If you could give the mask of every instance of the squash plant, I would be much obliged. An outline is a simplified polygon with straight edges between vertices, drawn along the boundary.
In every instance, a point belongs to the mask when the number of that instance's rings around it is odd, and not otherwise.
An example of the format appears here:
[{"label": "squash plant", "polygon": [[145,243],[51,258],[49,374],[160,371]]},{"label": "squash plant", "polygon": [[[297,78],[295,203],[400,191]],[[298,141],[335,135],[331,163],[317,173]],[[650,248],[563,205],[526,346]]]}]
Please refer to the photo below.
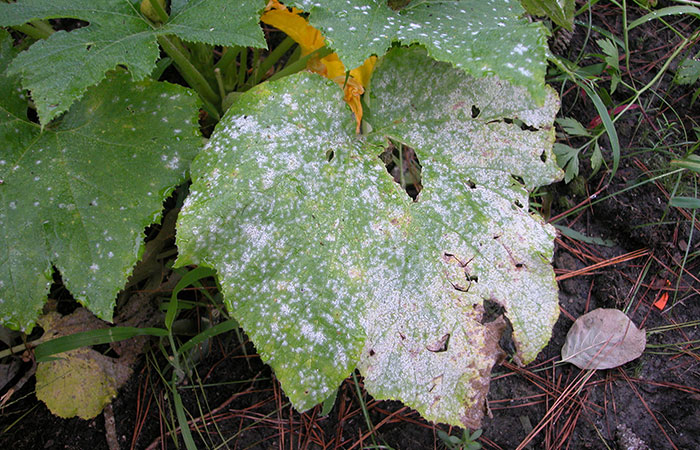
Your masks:
[{"label": "squash plant", "polygon": [[[54,269],[75,298],[104,320],[111,320],[115,299],[143,250],[143,227],[160,221],[162,201],[185,179],[193,181],[177,225],[178,266],[204,265],[216,270],[227,307],[243,327],[299,412],[324,400],[357,367],[374,397],[401,400],[430,420],[479,428],[491,369],[501,356],[497,345],[506,320],[511,323],[517,363],[529,363],[546,344],[558,315],[557,290],[551,265],[554,230],[528,208],[528,191],[562,178],[552,153],[558,97],[545,83],[546,29],[526,17],[520,4],[508,0],[421,1],[343,0],[279,2],[210,0],[135,1],[131,0],[25,0],[0,4],[0,25],[14,30],[0,34],[0,321],[11,328],[30,331],[46,298]],[[387,147],[415,153],[421,167],[421,191],[414,200],[394,181],[379,157]],[[269,53],[260,20],[290,35]],[[197,120],[200,110],[218,125],[203,148]],[[156,80],[171,62],[190,88]],[[54,32],[50,19],[76,19],[88,24],[70,31]],[[484,317],[484,302],[500,304],[505,315],[489,322]]]}]

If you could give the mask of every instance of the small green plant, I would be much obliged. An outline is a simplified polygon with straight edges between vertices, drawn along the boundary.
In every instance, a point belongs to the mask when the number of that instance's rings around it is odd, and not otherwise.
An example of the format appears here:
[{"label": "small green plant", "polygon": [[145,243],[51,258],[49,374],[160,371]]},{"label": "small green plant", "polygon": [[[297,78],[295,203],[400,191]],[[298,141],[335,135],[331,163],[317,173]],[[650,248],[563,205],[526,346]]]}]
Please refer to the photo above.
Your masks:
[{"label": "small green plant", "polygon": [[482,448],[482,445],[477,440],[482,434],[482,429],[475,430],[471,435],[469,430],[465,429],[461,438],[447,434],[447,433],[441,430],[437,430],[438,435],[449,450],[478,450]]},{"label": "small green plant", "polygon": [[[600,52],[586,53],[582,52],[570,60],[562,57],[552,57],[551,60],[555,67],[550,73],[552,82],[574,83],[582,90],[594,106],[597,115],[586,127],[571,117],[558,118],[557,122],[563,130],[554,149],[560,167],[565,170],[565,180],[567,184],[579,174],[580,155],[588,154],[593,175],[604,166],[608,168],[611,180],[619,167],[621,156],[620,145],[615,123],[623,116],[633,111],[643,112],[640,116],[646,116],[646,105],[640,100],[645,92],[654,90],[661,79],[669,70],[674,60],[684,54],[689,54],[681,63],[674,79],[677,84],[691,84],[697,81],[699,66],[692,50],[700,35],[700,30],[685,36],[671,24],[665,22],[664,17],[685,14],[700,18],[700,8],[693,6],[676,6],[650,10],[657,2],[639,2],[649,13],[633,21],[628,21],[626,5],[623,9],[623,35],[621,39],[588,23],[588,36],[594,31],[605,36],[595,41]],[[630,75],[630,31],[648,21],[661,20],[671,31],[684,38],[648,82],[641,84]],[[577,144],[563,143],[571,137]],[[698,97],[699,89],[692,97],[692,103]],[[584,64],[594,61],[602,61],[602,63]],[[601,141],[601,137],[607,137],[608,142]],[[618,98],[623,100],[613,100],[615,92]]]}]

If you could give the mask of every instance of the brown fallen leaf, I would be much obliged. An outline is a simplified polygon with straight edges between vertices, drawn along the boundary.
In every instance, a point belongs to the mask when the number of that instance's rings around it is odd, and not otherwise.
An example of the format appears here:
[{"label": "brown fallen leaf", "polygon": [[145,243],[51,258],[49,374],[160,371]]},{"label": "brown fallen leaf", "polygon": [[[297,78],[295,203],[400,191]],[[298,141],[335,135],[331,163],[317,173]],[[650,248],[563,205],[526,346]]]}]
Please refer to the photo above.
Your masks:
[{"label": "brown fallen leaf", "polygon": [[614,368],[638,358],[644,351],[646,344],[646,335],[644,330],[639,330],[631,320],[622,312],[616,309],[606,309],[600,308],[583,315],[576,320],[567,334],[566,342],[562,348],[562,360],[573,364],[582,369],[605,369]]}]

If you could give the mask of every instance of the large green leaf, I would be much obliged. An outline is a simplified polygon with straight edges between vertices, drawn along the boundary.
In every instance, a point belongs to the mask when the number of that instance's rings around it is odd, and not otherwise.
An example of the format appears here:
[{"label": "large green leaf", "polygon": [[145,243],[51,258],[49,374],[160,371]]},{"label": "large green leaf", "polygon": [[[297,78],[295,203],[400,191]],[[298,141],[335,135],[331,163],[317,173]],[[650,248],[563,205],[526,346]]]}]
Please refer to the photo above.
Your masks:
[{"label": "large green leaf", "polygon": [[259,13],[265,5],[264,0],[248,0],[241,2],[231,2],[227,0],[206,0],[192,1],[175,6],[170,21],[157,28],[139,13],[139,1],[129,0],[21,0],[12,4],[0,3],[0,26],[19,25],[35,19],[64,18],[79,19],[89,22],[88,26],[70,32],[60,31],[43,41],[38,42],[17,57],[9,67],[10,73],[22,75],[23,87],[30,90],[42,124],[46,124],[69,108],[74,101],[82,97],[88,87],[99,83],[108,71],[120,65],[126,66],[135,80],[141,80],[152,72],[159,54],[156,38],[160,35],[173,34],[187,41],[224,45],[267,46],[259,25]]},{"label": "large green leaf", "polygon": [[414,1],[399,11],[389,8],[386,0],[330,0],[319,2],[312,0],[297,0],[288,4],[297,4],[310,13],[309,21],[323,33],[329,46],[335,50],[348,69],[356,67],[372,54],[382,56],[394,40],[407,44],[416,42],[424,45],[434,59],[451,63],[476,77],[495,75],[519,85],[526,86],[539,103],[544,99],[544,77],[546,69],[545,53],[547,48],[546,31],[540,23],[532,23],[522,17],[524,12],[519,3],[499,0],[426,1]]},{"label": "large green leaf", "polygon": [[[363,323],[368,337],[360,364],[367,390],[377,398],[398,399],[420,411],[424,417],[439,422],[458,423],[478,429],[488,388],[488,375],[495,361],[498,324],[481,324],[484,299],[502,306],[513,328],[517,360],[522,363],[531,362],[548,341],[558,314],[557,288],[550,264],[553,251],[554,229],[528,211],[528,190],[562,178],[551,151],[554,135],[552,124],[558,108],[558,99],[550,88],[544,107],[538,108],[524,89],[495,78],[476,79],[427,57],[421,49],[393,49],[378,65],[372,79],[372,108],[367,120],[373,125],[375,140],[388,136],[413,148],[421,161],[423,190],[400,225],[393,246],[373,251],[388,259],[397,246],[403,248],[401,265],[374,270],[372,278],[377,286]],[[526,129],[512,122],[519,120],[532,129]],[[435,351],[447,340],[444,351]]]},{"label": "large green leaf", "polygon": [[[75,104],[56,126],[43,129],[26,119],[27,103],[15,77],[0,79],[0,251],[0,321],[12,328],[31,328],[45,300],[51,281],[52,265],[57,267],[72,295],[103,319],[110,320],[116,294],[123,286],[143,247],[144,227],[160,220],[163,199],[185,178],[189,163],[199,148],[196,95],[181,87],[149,80],[134,84],[126,73],[115,73],[97,87],[89,89],[83,100]],[[11,40],[5,32],[0,38],[0,65],[11,58]]]},{"label": "large green leaf", "polygon": [[[192,166],[193,187],[179,218],[177,238],[180,265],[196,263],[216,268],[227,305],[255,343],[260,356],[272,365],[286,392],[298,409],[305,410],[325,399],[354,368],[359,357],[364,337],[359,321],[371,289],[362,267],[370,261],[372,249],[384,242],[381,235],[367,234],[375,217],[388,216],[391,203],[384,198],[388,195],[396,205],[406,204],[374,155],[362,155],[354,135],[353,118],[341,100],[343,94],[334,83],[309,74],[299,74],[275,83],[261,85],[242,96],[222,120],[201,157],[196,159]],[[328,162],[327,152],[335,152]]]},{"label": "large green leaf", "polygon": [[[554,230],[528,211],[527,189],[558,180],[562,176],[552,157],[553,121],[558,105],[556,95],[549,89],[546,104],[539,108],[525,90],[495,78],[476,79],[415,49],[393,49],[379,64],[372,80],[370,122],[375,130],[366,140],[353,134],[352,115],[341,103],[342,93],[335,85],[312,74],[300,74],[247,91],[220,122],[208,145],[193,164],[191,193],[180,215],[177,240],[180,265],[195,263],[217,268],[226,302],[274,371],[293,404],[302,411],[323,400],[358,365],[370,393],[379,398],[400,399],[432,420],[475,427],[480,421],[491,368],[498,358],[497,343],[503,321],[483,323],[484,299],[502,305],[513,326],[519,362],[530,362],[547,342],[558,313],[556,285],[551,265]],[[377,156],[387,136],[416,149],[423,167],[423,190],[414,203],[391,178]],[[474,119],[472,105],[481,112]]]}]

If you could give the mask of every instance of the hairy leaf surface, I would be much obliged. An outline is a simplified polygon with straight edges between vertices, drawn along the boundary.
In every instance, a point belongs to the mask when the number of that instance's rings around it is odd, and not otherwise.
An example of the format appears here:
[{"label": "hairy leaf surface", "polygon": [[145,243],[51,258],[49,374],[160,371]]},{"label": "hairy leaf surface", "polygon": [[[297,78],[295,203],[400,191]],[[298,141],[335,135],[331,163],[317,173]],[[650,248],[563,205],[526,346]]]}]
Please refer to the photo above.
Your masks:
[{"label": "hairy leaf surface", "polygon": [[[325,399],[354,368],[359,366],[371,395],[401,400],[433,421],[478,427],[491,369],[499,356],[497,344],[504,319],[484,323],[484,299],[502,305],[513,326],[520,361],[529,363],[547,342],[558,313],[556,286],[551,265],[554,230],[528,211],[527,189],[558,180],[562,176],[552,156],[553,122],[558,105],[555,93],[548,91],[546,105],[538,108],[525,89],[495,78],[476,79],[445,63],[434,62],[421,49],[396,49],[381,61],[372,79],[369,121],[375,130],[365,139],[354,134],[352,117],[337,87],[313,74],[300,74],[245,92],[219,124],[206,148],[192,165],[193,186],[178,223],[179,265],[196,263],[216,268],[228,307],[240,321],[298,409],[305,410]],[[423,190],[414,203],[391,177],[378,158],[387,137],[415,148],[423,167]],[[474,118],[472,105],[481,111]]]},{"label": "hairy leaf surface", "polygon": [[540,104],[544,98],[545,52],[547,47],[545,30],[540,23],[531,23],[523,17],[523,10],[518,1],[486,0],[473,0],[426,2],[414,1],[399,11],[389,8],[386,0],[330,0],[319,2],[312,0],[299,0],[288,4],[298,4],[306,11],[310,11],[310,23],[320,30],[326,38],[327,44],[336,51],[347,68],[357,67],[372,54],[383,55],[395,39],[405,44],[418,43],[423,44],[434,59],[450,63],[477,77],[497,74],[517,85],[525,86]]},{"label": "hairy leaf surface", "polygon": [[[116,73],[98,86],[90,89],[83,100],[75,104],[56,127],[42,129],[26,117],[27,104],[16,78],[4,78],[0,84],[0,228],[0,321],[12,328],[31,328],[46,298],[51,281],[52,265],[58,269],[73,296],[101,318],[111,320],[115,296],[123,286],[142,249],[143,228],[159,220],[163,200],[184,177],[199,145],[196,96],[182,87],[149,81],[134,84],[126,73]],[[0,39],[3,62],[11,50],[9,36]]]},{"label": "hairy leaf surface", "polygon": [[171,34],[188,41],[224,45],[267,47],[259,23],[259,13],[265,5],[264,0],[248,0],[241,2],[231,2],[227,0],[206,0],[174,3],[171,19],[160,27],[155,27],[139,13],[139,1],[116,0],[21,0],[12,4],[0,3],[0,26],[18,25],[37,19],[68,18],[86,21],[90,25],[69,32],[59,31],[45,40],[38,42],[17,57],[9,67],[10,74],[21,74],[23,87],[30,90],[41,121],[44,125],[68,109],[73,102],[82,97],[88,87],[99,83],[108,71],[120,65],[126,66],[135,80],[142,80],[150,74],[159,55],[157,36]]}]

